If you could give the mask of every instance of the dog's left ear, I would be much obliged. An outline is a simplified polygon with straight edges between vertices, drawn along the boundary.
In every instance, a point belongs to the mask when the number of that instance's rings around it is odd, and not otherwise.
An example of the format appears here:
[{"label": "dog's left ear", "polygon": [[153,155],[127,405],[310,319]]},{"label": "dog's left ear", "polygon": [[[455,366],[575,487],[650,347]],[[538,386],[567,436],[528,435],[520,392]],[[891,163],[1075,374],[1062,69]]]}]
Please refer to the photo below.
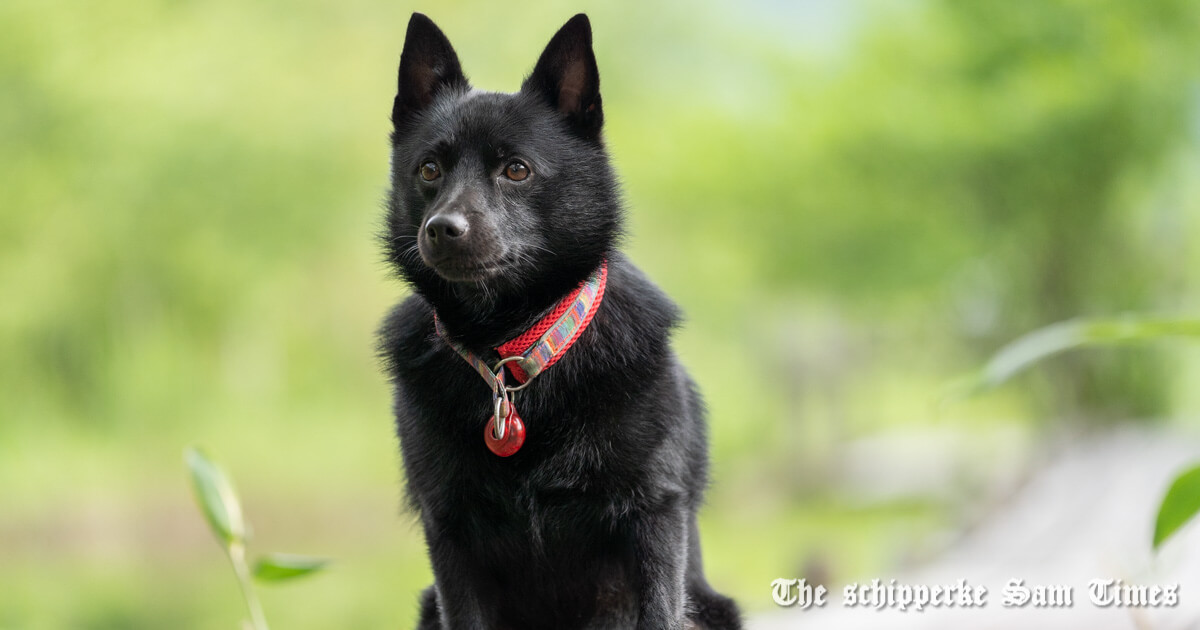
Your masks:
[{"label": "dog's left ear", "polygon": [[541,55],[532,73],[523,83],[522,91],[540,96],[565,116],[573,131],[588,140],[598,140],[603,120],[599,87],[599,73],[592,47],[592,36],[590,23],[586,15],[581,13],[570,19],[553,37]]}]

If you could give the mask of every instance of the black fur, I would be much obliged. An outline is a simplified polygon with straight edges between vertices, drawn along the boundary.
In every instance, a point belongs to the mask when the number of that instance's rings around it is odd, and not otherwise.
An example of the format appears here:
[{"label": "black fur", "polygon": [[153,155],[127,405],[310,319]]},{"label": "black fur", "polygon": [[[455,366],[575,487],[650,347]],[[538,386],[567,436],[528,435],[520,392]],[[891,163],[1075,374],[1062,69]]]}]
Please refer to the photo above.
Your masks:
[{"label": "black fur", "polygon": [[[471,90],[449,41],[427,17],[415,13],[408,27],[393,110],[392,175],[385,240],[388,258],[416,291],[387,317],[381,330],[381,349],[394,384],[396,418],[410,501],[424,527],[436,583],[422,595],[419,629],[740,628],[736,604],[709,588],[701,567],[696,515],[707,480],[707,447],[702,405],[693,384],[669,347],[669,334],[679,319],[676,306],[614,247],[622,224],[619,194],[600,134],[603,117],[589,21],[576,15],[553,38],[518,94],[481,93]],[[564,356],[516,397],[516,405],[527,426],[527,441],[515,455],[501,459],[486,448],[482,435],[491,410],[489,386],[434,332],[435,311],[451,335],[482,356],[531,325],[606,259],[609,266],[607,290],[593,322]],[[528,177],[516,182],[505,175],[515,159],[528,168]]]}]

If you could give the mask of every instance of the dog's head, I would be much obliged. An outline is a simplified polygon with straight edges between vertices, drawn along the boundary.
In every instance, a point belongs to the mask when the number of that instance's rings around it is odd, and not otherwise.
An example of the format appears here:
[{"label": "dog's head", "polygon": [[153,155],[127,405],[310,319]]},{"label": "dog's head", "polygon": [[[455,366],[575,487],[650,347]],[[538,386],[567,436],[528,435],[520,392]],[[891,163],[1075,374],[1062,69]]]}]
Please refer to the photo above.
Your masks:
[{"label": "dog's head", "polygon": [[414,13],[409,23],[399,68],[398,90],[393,107],[392,161],[386,237],[389,258],[405,278],[426,295],[471,295],[477,298],[525,291],[531,288],[576,283],[597,267],[612,246],[620,227],[620,209],[613,174],[601,141],[602,113],[598,70],[592,49],[590,23],[582,13],[569,20],[552,39],[518,92],[509,94],[472,90],[448,39],[428,17]]}]

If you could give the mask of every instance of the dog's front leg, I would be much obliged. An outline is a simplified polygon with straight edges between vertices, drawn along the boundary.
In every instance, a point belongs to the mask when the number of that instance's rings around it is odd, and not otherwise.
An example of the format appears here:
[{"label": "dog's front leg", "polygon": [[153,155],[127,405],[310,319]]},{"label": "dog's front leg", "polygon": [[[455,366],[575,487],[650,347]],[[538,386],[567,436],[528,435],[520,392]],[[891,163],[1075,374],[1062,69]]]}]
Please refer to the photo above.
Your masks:
[{"label": "dog's front leg", "polygon": [[640,591],[638,630],[681,630],[684,620],[684,582],[686,566],[687,532],[687,512],[680,498],[674,498],[664,503],[659,509],[640,515],[635,524],[635,540]]},{"label": "dog's front leg", "polygon": [[487,611],[478,593],[467,554],[462,546],[444,536],[432,536],[427,528],[427,537],[437,593],[438,613],[442,630],[486,630],[496,625],[487,617]]}]

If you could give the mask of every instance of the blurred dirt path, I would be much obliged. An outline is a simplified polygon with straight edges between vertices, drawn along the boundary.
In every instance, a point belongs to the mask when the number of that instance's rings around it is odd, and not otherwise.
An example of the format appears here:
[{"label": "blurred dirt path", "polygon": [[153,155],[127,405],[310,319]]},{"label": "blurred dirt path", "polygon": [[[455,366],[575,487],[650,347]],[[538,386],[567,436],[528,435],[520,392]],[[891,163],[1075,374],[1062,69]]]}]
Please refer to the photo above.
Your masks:
[{"label": "blurred dirt path", "polygon": [[[907,574],[870,576],[906,584],[954,584],[961,578],[988,589],[986,606],[982,609],[928,608],[921,612],[843,607],[842,598],[843,583],[827,584],[830,600],[823,609],[783,609],[751,618],[749,630],[841,630],[890,629],[901,630],[1185,630],[1200,629],[1200,525],[1194,522],[1178,532],[1157,554],[1151,553],[1151,539],[1158,506],[1171,478],[1186,466],[1200,462],[1200,439],[1164,432],[1124,429],[1074,443],[1033,476],[1028,484],[981,525],[932,564]],[[1179,584],[1179,604],[1171,608],[1097,607],[1089,599],[1088,583],[1096,578],[1121,580],[1127,584],[1152,585]],[[1073,605],[1068,608],[1003,607],[1003,588],[1014,578],[1025,580],[1023,585],[1064,585],[1072,587]]]}]

